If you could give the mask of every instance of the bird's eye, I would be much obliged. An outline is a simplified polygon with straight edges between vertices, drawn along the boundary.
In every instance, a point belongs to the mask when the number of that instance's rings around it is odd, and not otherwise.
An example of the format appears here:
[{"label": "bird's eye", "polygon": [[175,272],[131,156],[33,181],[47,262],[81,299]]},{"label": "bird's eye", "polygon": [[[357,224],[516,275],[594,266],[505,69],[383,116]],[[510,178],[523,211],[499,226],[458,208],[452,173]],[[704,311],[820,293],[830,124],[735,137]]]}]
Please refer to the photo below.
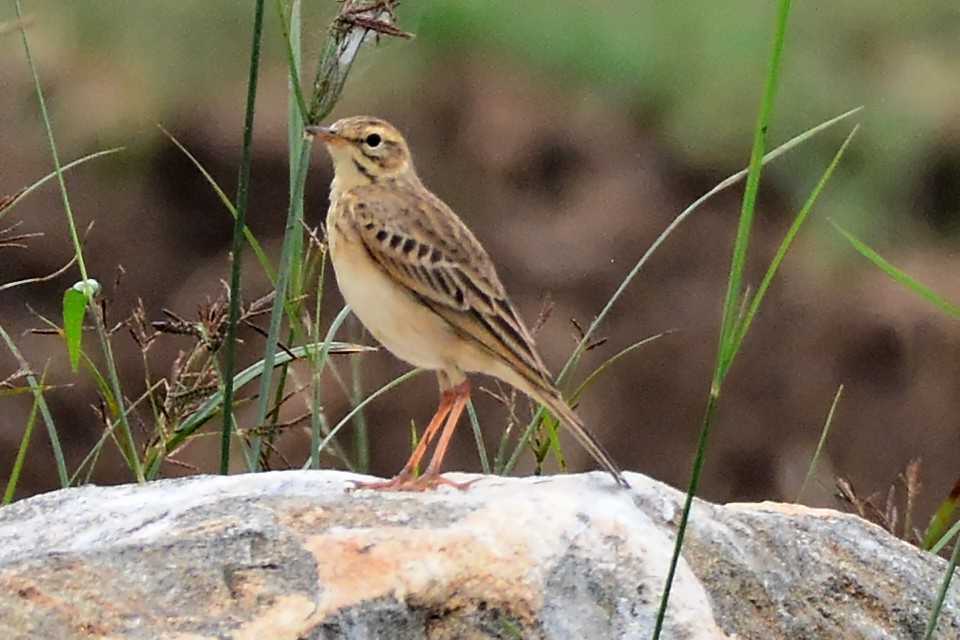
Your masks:
[{"label": "bird's eye", "polygon": [[371,133],[364,140],[366,145],[372,148],[376,148],[381,144],[382,140],[381,136],[375,133]]}]

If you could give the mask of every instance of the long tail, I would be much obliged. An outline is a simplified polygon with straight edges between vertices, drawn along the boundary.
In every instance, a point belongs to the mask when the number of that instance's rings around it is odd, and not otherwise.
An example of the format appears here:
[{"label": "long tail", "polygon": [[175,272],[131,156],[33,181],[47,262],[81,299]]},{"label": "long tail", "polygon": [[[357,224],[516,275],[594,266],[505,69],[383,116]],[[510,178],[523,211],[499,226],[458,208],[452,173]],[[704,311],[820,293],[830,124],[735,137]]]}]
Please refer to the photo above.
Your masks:
[{"label": "long tail", "polygon": [[612,475],[617,483],[626,489],[631,487],[623,475],[621,470],[598,439],[586,426],[560,395],[558,391],[551,387],[546,388],[524,379],[525,384],[521,388],[526,394],[542,404],[561,422],[569,429],[579,442],[602,467]]}]

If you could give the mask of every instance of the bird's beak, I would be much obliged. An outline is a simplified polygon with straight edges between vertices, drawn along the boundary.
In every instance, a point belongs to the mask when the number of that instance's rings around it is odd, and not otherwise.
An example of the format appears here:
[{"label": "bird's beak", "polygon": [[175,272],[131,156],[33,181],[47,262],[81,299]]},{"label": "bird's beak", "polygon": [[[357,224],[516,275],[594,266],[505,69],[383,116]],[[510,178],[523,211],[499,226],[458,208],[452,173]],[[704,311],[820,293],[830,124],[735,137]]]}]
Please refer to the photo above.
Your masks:
[{"label": "bird's beak", "polygon": [[348,142],[345,140],[330,127],[315,125],[310,125],[305,128],[306,132],[312,136],[318,136],[322,142],[328,145],[344,145]]}]

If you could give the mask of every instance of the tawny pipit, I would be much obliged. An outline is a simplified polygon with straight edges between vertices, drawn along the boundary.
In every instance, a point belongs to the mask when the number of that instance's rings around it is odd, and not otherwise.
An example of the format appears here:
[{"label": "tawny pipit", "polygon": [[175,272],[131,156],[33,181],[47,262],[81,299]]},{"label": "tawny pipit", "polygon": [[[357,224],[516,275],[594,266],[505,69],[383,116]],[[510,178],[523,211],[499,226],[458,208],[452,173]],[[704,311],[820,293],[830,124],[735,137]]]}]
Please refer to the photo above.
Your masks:
[{"label": "tawny pipit", "polygon": [[[353,311],[374,337],[396,356],[416,366],[437,371],[441,393],[439,407],[403,470],[390,481],[358,485],[367,489],[422,490],[441,484],[455,484],[440,477],[440,466],[451,437],[471,392],[465,373],[478,371],[509,383],[542,404],[561,421],[620,486],[630,486],[608,453],[561,397],[534,346],[534,342],[508,298],[486,251],[455,213],[419,181],[404,137],[392,126],[380,119],[362,116],[342,119],[330,127],[308,126],[307,131],[320,137],[332,157],[335,172],[326,222],[331,257],[340,290]],[[423,476],[414,479],[415,469],[442,425],[442,431],[433,456]]]}]

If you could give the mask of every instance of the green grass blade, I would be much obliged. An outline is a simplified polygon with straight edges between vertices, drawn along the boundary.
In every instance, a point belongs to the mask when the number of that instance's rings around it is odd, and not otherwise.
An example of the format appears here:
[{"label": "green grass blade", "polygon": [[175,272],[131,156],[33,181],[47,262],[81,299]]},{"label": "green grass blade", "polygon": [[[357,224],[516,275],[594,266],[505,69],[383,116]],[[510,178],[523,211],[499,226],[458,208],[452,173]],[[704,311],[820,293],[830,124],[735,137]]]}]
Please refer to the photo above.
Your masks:
[{"label": "green grass blade", "polygon": [[23,19],[20,0],[15,0],[14,5],[24,51],[33,80],[45,133],[52,157],[56,176],[63,202],[69,230],[82,280],[86,282],[89,278],[83,256],[81,245],[68,195],[50,118],[43,93],[38,70],[34,62],[27,34],[26,24]]},{"label": "green grass blade", "polygon": [[[61,487],[68,487],[70,483],[63,452],[53,418],[43,394],[43,387],[32,373],[27,373],[26,378],[45,423],[53,452],[57,472]],[[26,372],[30,371],[29,365],[7,331],[0,325],[0,335],[15,358],[22,370]]]},{"label": "green grass blade", "polygon": [[575,405],[589,388],[602,374],[608,370],[620,360],[634,351],[655,341],[666,335],[666,331],[646,338],[630,345],[615,354],[604,362],[590,373],[587,377],[575,390],[569,397],[569,402],[571,406]]},{"label": "green grass blade", "polygon": [[[749,170],[744,169],[729,176],[698,198],[675,218],[656,239],[623,279],[600,312],[589,326],[572,354],[557,377],[558,382],[562,382],[572,371],[586,347],[593,339],[596,332],[628,287],[660,247],[678,227],[711,198],[741,181],[746,177]],[[763,161],[764,165],[778,158],[801,145],[826,130],[846,120],[861,111],[863,107],[856,107],[815,126],[797,135],[764,156]]]},{"label": "green grass blade", "polygon": [[[310,358],[311,371],[310,412],[311,444],[311,459],[313,455],[313,447],[318,446],[322,431],[329,428],[322,404],[322,381],[321,374],[327,358]],[[324,280],[326,260],[321,263],[321,269],[317,281],[314,312],[310,332],[310,341],[320,340]],[[319,468],[319,458],[311,460],[311,467]],[[324,341],[332,340],[333,334],[328,331]],[[348,356],[352,362],[353,356]]]},{"label": "green grass blade", "polygon": [[469,400],[466,407],[468,418],[475,441],[481,466],[482,472],[488,476],[491,472],[491,468],[478,419],[472,400]]},{"label": "green grass blade", "polygon": [[[258,85],[264,9],[264,0],[255,0],[254,21],[248,79],[248,83],[240,171],[237,193],[237,205],[233,236],[229,306],[227,327],[224,347],[225,355],[224,380],[224,406],[220,448],[220,472],[223,476],[229,473],[231,441],[234,428],[233,404],[234,400],[234,372],[236,368],[237,335],[240,315],[240,287],[244,234],[249,197],[255,106]],[[253,449],[254,461],[260,451]]]},{"label": "green grass blade", "polygon": [[941,504],[931,519],[920,545],[922,549],[929,550],[935,553],[939,553],[960,526],[960,522],[956,523],[948,532],[947,530],[955,515],[960,499],[960,479],[954,485],[948,496]]},{"label": "green grass blade", "polygon": [[924,636],[924,640],[931,640],[936,629],[938,619],[948,592],[952,577],[954,574],[960,558],[960,538],[955,539],[953,552],[944,576],[942,584],[933,610],[931,613]]},{"label": "green grass blade", "polygon": [[[368,396],[361,402],[351,409],[334,427],[320,443],[317,449],[319,453],[335,438],[338,432],[350,422],[357,413],[361,411],[371,402],[385,393],[418,375],[425,370],[416,368],[392,380]],[[312,463],[308,460],[303,467],[305,470]]]},{"label": "green grass blade", "polygon": [[[70,478],[70,484],[75,485],[85,468],[87,472],[83,482],[88,482],[94,471],[95,464],[105,443],[109,439],[113,440],[122,454],[126,455],[126,449],[115,435],[116,421],[113,427],[105,429],[95,445],[90,450],[73,472]],[[129,405],[125,410],[128,416],[141,404],[148,394],[155,392],[163,382],[157,382],[152,385],[134,402]],[[90,361],[84,356],[84,365],[89,368],[101,388],[106,388],[106,382]],[[132,470],[132,463],[125,458],[130,469]]]},{"label": "green grass blade", "polygon": [[[309,152],[309,147],[304,145],[304,113],[295,96],[301,93],[299,77],[301,50],[300,42],[301,32],[300,1],[294,0],[290,3],[289,22],[285,19],[279,0],[274,4],[277,8],[289,60],[291,65],[288,77],[288,187],[289,205],[288,222],[294,218],[303,227],[303,198],[306,176],[296,169],[310,160],[302,155]],[[299,335],[301,323],[297,320],[303,313],[302,302],[308,277],[308,264],[304,257],[304,233],[289,226],[284,236],[283,255],[288,258],[281,260],[281,268],[286,270],[288,280],[285,286],[278,288],[288,317],[288,328],[287,343],[294,344],[300,341]],[[279,407],[286,393],[285,387],[289,371],[285,364],[279,371],[279,382],[275,389],[269,426],[275,427],[279,419]],[[324,420],[321,414],[313,412],[311,416],[311,433],[318,433]],[[262,444],[261,438],[255,434],[251,441],[251,447],[259,456]],[[318,374],[314,367],[312,393],[319,394]],[[259,422],[258,426],[268,426]]]},{"label": "green grass blade", "polygon": [[800,503],[805,490],[811,479],[821,456],[824,445],[834,418],[835,412],[843,392],[843,384],[839,385],[829,410],[813,457],[811,461],[802,484],[798,492],[795,502]]},{"label": "green grass blade", "polygon": [[120,448],[137,482],[141,483],[146,480],[126,408],[114,357],[109,332],[104,324],[104,320],[100,307],[95,304],[90,304],[89,308],[96,334],[99,340],[107,371],[106,379],[99,377],[99,373],[93,365],[92,361],[88,361],[90,368],[97,375],[101,393],[111,410],[114,418],[119,425],[122,438]]},{"label": "green grass blade", "polygon": [[729,275],[727,292],[722,320],[718,350],[721,354],[718,379],[715,383],[722,382],[735,355],[736,312],[742,295],[742,282],[751,229],[754,217],[768,130],[779,86],[782,57],[791,0],[780,1],[774,45],[763,96],[755,128],[750,160]]},{"label": "green grass blade", "polygon": [[960,320],[960,310],[942,297],[918,281],[892,265],[876,252],[834,221],[830,221],[834,227],[859,253],[877,266],[895,280],[907,286],[910,290],[931,302],[953,318]]},{"label": "green grass blade", "polygon": [[710,429],[716,413],[721,387],[734,356],[736,316],[742,294],[742,281],[750,232],[753,220],[767,133],[779,84],[783,51],[791,0],[780,0],[772,52],[760,107],[756,123],[750,163],[730,269],[715,367],[709,397],[684,506],[678,527],[673,553],[666,577],[652,640],[658,640],[661,636],[670,594],[680,557],[693,500],[697,492]]},{"label": "green grass blade", "polygon": [[[28,448],[32,437],[33,431],[37,416],[39,414],[40,404],[35,396],[25,428],[24,432],[4,493],[2,500],[3,505],[10,504],[15,494],[23,468]],[[40,378],[40,387],[44,386],[47,371],[46,367]]]},{"label": "green grass blade", "polygon": [[[369,470],[370,462],[370,450],[369,425],[364,412],[358,412],[355,417],[352,432],[353,455],[358,470],[365,473]],[[364,398],[362,357],[358,355],[349,357],[351,384],[349,390],[349,394],[351,401],[354,405],[360,402]]]},{"label": "green grass blade", "polygon": [[742,314],[742,318],[736,324],[729,354],[730,362],[736,356],[751,325],[759,310],[760,305],[782,262],[822,191],[833,174],[849,144],[859,129],[859,125],[855,125],[835,154],[829,165],[823,173],[796,217],[779,247],[746,311]]},{"label": "green grass blade", "polygon": [[[548,413],[541,406],[534,414],[527,426],[521,435],[506,463],[500,468],[500,473],[504,475],[511,473],[519,462],[520,457],[527,447],[538,424],[543,420],[548,426],[548,435],[551,445],[554,446],[558,464],[563,468],[563,461],[562,454],[559,450],[559,442],[556,435],[556,426],[554,421],[548,417]],[[577,388],[567,399],[571,407],[575,406],[585,392],[599,376],[611,367],[622,358],[637,349],[665,335],[661,333],[635,343],[623,349],[596,368]],[[497,455],[498,461],[502,452]]]},{"label": "green grass blade", "polygon": [[[155,451],[148,454],[145,464],[147,479],[155,479],[164,456],[181,444],[211,419],[220,413],[223,402],[222,391],[217,391],[208,398],[180,424],[171,438]],[[273,367],[280,366],[296,358],[301,358],[318,351],[324,346],[320,344],[308,344],[282,351],[274,358]],[[264,359],[247,367],[235,376],[234,388],[238,389],[262,375],[266,360]],[[374,351],[375,348],[352,344],[335,342],[329,345],[328,354],[353,353],[359,350]]]},{"label": "green grass blade", "polygon": [[[271,313],[264,355],[264,362],[272,363],[276,361],[282,321],[289,293],[289,286],[291,275],[296,258],[295,251],[297,247],[302,246],[303,223],[303,194],[310,157],[311,139],[305,138],[302,142],[303,148],[299,155],[300,162],[296,169],[295,189],[290,201],[276,284],[276,296]],[[256,414],[256,425],[265,425],[269,408],[273,377],[273,366],[266,366],[260,379],[260,389]],[[259,463],[261,440],[260,436],[255,436],[250,440],[254,463]]]},{"label": "green grass blade", "polygon": [[[938,555],[948,543],[960,534],[960,520],[938,538],[932,538],[936,541],[930,546],[929,551]],[[955,502],[947,508],[952,511],[944,511],[943,516],[952,516],[956,508]],[[941,516],[940,510],[936,513],[935,518]]]},{"label": "green grass blade", "polygon": [[290,19],[285,16],[282,0],[276,0],[274,2],[282,37],[284,43],[290,81],[289,86],[291,94],[293,112],[289,124],[291,132],[290,141],[294,140],[293,129],[296,128],[296,138],[302,137],[307,111],[306,102],[299,79],[301,66],[301,0],[294,0],[291,4]]},{"label": "green grass blade", "polygon": [[[10,212],[14,206],[24,199],[29,195],[51,180],[57,178],[57,172],[55,171],[49,173],[29,186],[17,193],[0,211],[0,219]],[[81,157],[61,167],[61,172],[65,173],[71,169],[94,159],[114,154],[124,150],[122,146],[92,153]]]},{"label": "green grass blade", "polygon": [[[314,362],[313,375],[315,379],[319,379],[327,362],[330,348],[334,336],[351,312],[349,306],[344,305],[329,327],[321,347]],[[319,469],[319,459],[321,442],[320,423],[318,419],[311,427],[311,441],[310,468]],[[315,386],[319,389],[319,383]]]},{"label": "green grass blade", "polygon": [[83,331],[83,325],[88,299],[85,294],[74,288],[69,288],[65,293],[63,299],[63,331],[67,347],[70,364],[73,372],[77,372],[80,358],[80,350]]},{"label": "green grass blade", "polygon": [[[185,155],[198,170],[236,221],[238,217],[238,211],[227,195],[196,157],[172,134],[160,125],[160,129],[175,146]],[[243,229],[246,240],[272,285],[275,285],[276,275],[268,257],[262,247],[247,225]]]},{"label": "green grass blade", "polygon": [[[292,0],[290,8],[290,17],[285,39],[290,57],[290,74],[288,78],[288,165],[291,169],[288,176],[288,191],[290,198],[302,210],[305,185],[296,183],[301,179],[305,182],[306,176],[301,177],[293,168],[301,166],[301,154],[310,152],[310,147],[304,145],[306,113],[300,81],[301,57],[301,25],[300,0]],[[289,295],[291,300],[298,299],[304,291],[307,276],[304,255],[304,233],[298,233],[293,235],[292,263],[290,269],[290,278]],[[296,323],[291,323],[291,330],[296,331]],[[297,216],[302,221],[302,211]]]}]

